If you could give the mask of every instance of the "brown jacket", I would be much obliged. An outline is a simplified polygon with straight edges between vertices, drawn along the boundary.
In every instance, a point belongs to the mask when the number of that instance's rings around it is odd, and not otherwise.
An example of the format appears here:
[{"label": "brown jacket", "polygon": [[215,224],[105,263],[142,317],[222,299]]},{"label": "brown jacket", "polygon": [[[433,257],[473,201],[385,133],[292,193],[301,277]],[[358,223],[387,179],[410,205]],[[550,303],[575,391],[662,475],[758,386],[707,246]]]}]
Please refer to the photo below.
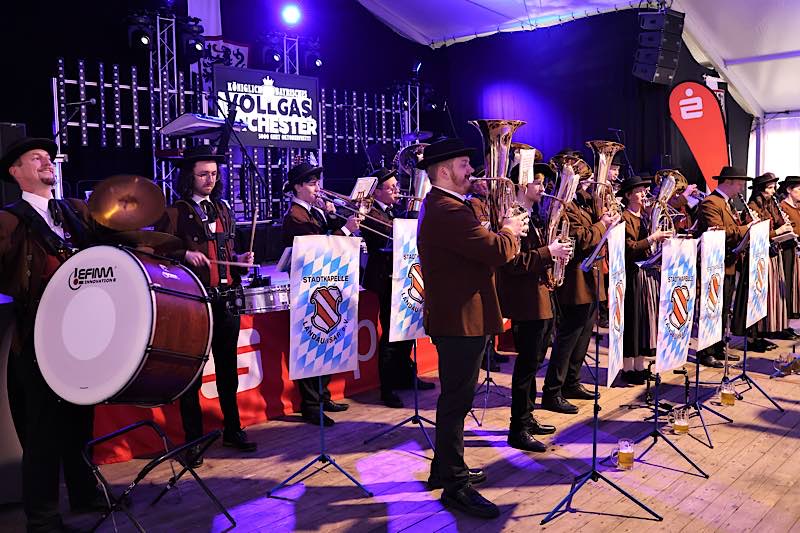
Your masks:
[{"label": "brown jacket", "polygon": [[[210,287],[210,269],[206,266],[195,267],[184,262],[186,251],[198,251],[209,257],[209,248],[212,238],[207,225],[202,219],[204,215],[201,208],[192,200],[180,200],[165,210],[165,214],[155,226],[156,230],[174,235],[182,240],[184,247],[166,255],[183,263],[195,273],[204,286]],[[224,201],[213,202],[226,229],[225,246],[227,253],[228,260],[233,261],[235,237],[235,223],[231,210]],[[231,285],[241,285],[241,275],[247,270],[237,267],[231,267],[230,271],[232,276]]]},{"label": "brown jacket", "polygon": [[517,250],[516,238],[507,229],[494,233],[481,226],[472,207],[438,188],[433,188],[423,202],[419,215],[418,248],[425,286],[424,323],[426,331],[431,336],[480,336],[500,333],[502,329],[502,318],[494,280],[494,269],[512,260]]},{"label": "brown jacket", "polygon": [[[555,291],[560,305],[577,305],[591,303],[596,301],[596,274],[593,269],[588,272],[583,272],[580,268],[581,262],[590,255],[600,241],[607,228],[595,215],[590,195],[584,191],[578,191],[579,198],[569,203],[564,211],[570,222],[570,236],[575,238],[575,249],[574,256],[566,266],[563,285]],[[600,301],[606,301],[604,278],[601,274],[600,279]]]},{"label": "brown jacket", "polygon": [[[785,199],[779,203],[781,208],[787,215],[789,220],[792,225],[795,234],[800,234],[800,209],[792,206]],[[795,239],[790,239],[784,243],[783,249],[795,249],[796,245]]]},{"label": "brown jacket", "polygon": [[[379,298],[391,298],[391,279],[393,267],[392,242],[364,228],[364,226],[371,228],[381,233],[391,235],[391,228],[378,223],[366,218],[361,224],[362,228],[361,233],[368,249],[368,258],[362,284],[365,289],[378,293]],[[375,204],[367,215],[373,218],[391,224],[392,218]]]},{"label": "brown jacket", "polygon": [[[46,244],[40,232],[22,221],[18,216],[7,210],[1,210],[0,215],[0,292],[14,298],[16,325],[12,342],[12,353],[19,354],[27,337],[32,334],[39,301],[52,273],[47,271],[54,263],[61,264],[68,258],[63,254],[54,254]],[[83,248],[92,243],[93,237],[91,222],[86,204],[79,200],[70,199],[65,201],[71,208],[72,216],[64,215],[64,230],[71,234],[70,244],[76,248]],[[18,204],[30,210],[40,223],[47,227],[47,223],[25,201],[19,200]]]},{"label": "brown jacket", "polygon": [[699,205],[697,214],[698,222],[697,230],[699,235],[713,227],[724,230],[726,234],[726,264],[725,271],[726,275],[735,275],[738,258],[732,256],[731,252],[741,241],[748,229],[746,225],[740,225],[738,219],[738,213],[735,213],[728,203],[718,192],[714,191],[705,198]]},{"label": "brown jacket", "polygon": [[630,210],[626,209],[622,215],[622,219],[625,223],[625,256],[626,270],[629,276],[637,271],[638,267],[635,263],[647,259],[650,254],[650,244],[647,240],[649,233],[647,227],[647,223],[643,223],[643,217],[647,217],[647,213],[643,210],[641,216],[634,215]]},{"label": "brown jacket", "polygon": [[551,294],[543,282],[545,271],[554,264],[550,251],[545,242],[543,234],[532,216],[528,236],[521,240],[521,252],[508,263],[497,269],[497,290],[501,308],[504,317],[517,321],[544,320],[553,318]]},{"label": "brown jacket", "polygon": [[292,202],[290,207],[283,219],[282,228],[282,243],[284,248],[293,246],[293,241],[295,236],[315,235],[323,235],[327,234],[344,235],[344,233],[334,221],[332,216],[326,214],[327,225],[324,226],[313,217],[307,209],[299,204]]}]

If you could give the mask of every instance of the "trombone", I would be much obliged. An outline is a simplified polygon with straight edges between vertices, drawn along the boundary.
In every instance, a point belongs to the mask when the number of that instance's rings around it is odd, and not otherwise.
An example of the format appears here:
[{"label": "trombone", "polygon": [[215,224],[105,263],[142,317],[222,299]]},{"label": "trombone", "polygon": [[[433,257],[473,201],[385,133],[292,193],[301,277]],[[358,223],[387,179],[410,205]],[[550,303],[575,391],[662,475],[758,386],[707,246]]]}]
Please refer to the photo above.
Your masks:
[{"label": "trombone", "polygon": [[[319,198],[323,200],[331,203],[361,217],[384,227],[389,230],[385,233],[368,226],[360,226],[360,229],[365,229],[381,237],[392,240],[391,234],[392,224],[379,219],[368,214],[373,202],[373,198],[369,196],[353,200],[348,196],[321,188],[318,193]],[[332,215],[342,218],[347,218],[333,211]]]}]

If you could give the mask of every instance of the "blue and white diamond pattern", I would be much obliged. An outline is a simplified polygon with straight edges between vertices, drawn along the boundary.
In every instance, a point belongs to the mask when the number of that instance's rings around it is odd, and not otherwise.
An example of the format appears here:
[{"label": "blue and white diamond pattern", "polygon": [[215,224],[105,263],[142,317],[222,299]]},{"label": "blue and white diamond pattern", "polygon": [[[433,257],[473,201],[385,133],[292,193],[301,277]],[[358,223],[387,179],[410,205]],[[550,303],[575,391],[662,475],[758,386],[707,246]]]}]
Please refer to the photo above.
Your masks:
[{"label": "blue and white diamond pattern", "polygon": [[[725,275],[724,268],[725,242],[725,230],[706,231],[701,237],[701,284],[699,308],[699,316],[697,350],[702,350],[722,340],[722,310],[723,306],[722,295]],[[720,283],[719,297],[716,306],[712,307],[708,305],[707,301],[710,291],[711,279],[716,274]]]},{"label": "blue and white diamond pattern", "polygon": [[[607,377],[607,385],[609,388],[623,366],[624,313],[625,291],[623,291],[620,299],[616,287],[619,282],[624,289],[626,285],[625,252],[625,225],[624,220],[610,231],[608,239],[609,269],[609,281],[608,294],[610,326],[609,331],[609,359]],[[618,329],[614,326],[617,309],[621,318]]]},{"label": "blue and white diamond pattern", "polygon": [[[296,237],[293,244],[290,283],[291,306],[290,311],[290,347],[289,372],[291,380],[357,370],[358,362],[357,336],[358,332],[359,263],[360,238],[321,235]],[[315,311],[315,304],[310,300],[316,288],[336,286],[341,290],[342,301],[337,308],[342,320],[328,335],[310,325]],[[321,277],[324,279],[303,282],[304,278]]]},{"label": "blue and white diamond pattern", "polygon": [[390,342],[418,339],[426,336],[423,325],[423,305],[409,300],[408,294],[412,281],[409,275],[410,267],[418,261],[417,240],[417,219],[395,219],[393,223],[393,266],[390,329]]},{"label": "blue and white diamond pattern", "polygon": [[[696,269],[697,241],[693,239],[684,239],[672,238],[665,242],[663,247],[657,345],[656,356],[656,373],[663,373],[680,367],[685,364],[688,358],[689,341],[691,336],[696,290]],[[673,312],[673,293],[675,289],[684,286],[688,289],[683,325],[678,329],[671,323],[670,316]]]},{"label": "blue and white diamond pattern", "polygon": [[[749,276],[748,299],[746,327],[750,327],[767,315],[767,298],[769,282],[769,221],[764,220],[750,227],[749,256]],[[757,283],[759,275],[758,265],[761,260],[763,268],[762,277],[761,283]]]}]

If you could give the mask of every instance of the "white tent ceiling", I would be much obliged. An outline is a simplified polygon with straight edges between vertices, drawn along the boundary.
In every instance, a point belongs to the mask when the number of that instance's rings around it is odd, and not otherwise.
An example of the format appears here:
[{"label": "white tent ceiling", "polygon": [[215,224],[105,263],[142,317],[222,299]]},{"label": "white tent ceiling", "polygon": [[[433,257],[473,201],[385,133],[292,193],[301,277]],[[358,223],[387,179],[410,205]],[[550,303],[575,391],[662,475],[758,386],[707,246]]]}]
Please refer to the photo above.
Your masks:
[{"label": "white tent ceiling", "polygon": [[[750,112],[758,116],[787,111],[800,111],[800,0],[674,0],[671,8],[686,13],[684,37],[697,61],[715,68],[729,82],[738,101]],[[373,14],[400,34],[419,43],[435,47],[451,44],[504,31],[521,31],[568,22],[577,18],[649,4],[645,1],[583,0],[358,0]]]}]

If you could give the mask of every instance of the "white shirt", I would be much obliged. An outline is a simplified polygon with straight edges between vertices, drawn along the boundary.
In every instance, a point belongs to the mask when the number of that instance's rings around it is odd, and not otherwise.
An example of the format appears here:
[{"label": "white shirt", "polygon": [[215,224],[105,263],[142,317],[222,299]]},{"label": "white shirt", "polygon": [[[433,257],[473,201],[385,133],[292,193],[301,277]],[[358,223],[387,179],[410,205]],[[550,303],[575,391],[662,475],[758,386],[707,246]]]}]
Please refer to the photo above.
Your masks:
[{"label": "white shirt", "polygon": [[[202,207],[201,202],[204,201],[209,201],[213,204],[211,201],[209,196],[200,196],[193,193],[192,200]],[[212,233],[216,233],[216,229],[217,225],[216,220],[208,223],[209,228]]]},{"label": "white shirt", "polygon": [[466,202],[467,201],[466,196],[463,195],[437,185],[433,185],[432,188],[437,188],[451,195],[456,197],[462,201],[462,202]]},{"label": "white shirt", "polygon": [[[313,206],[307,202],[296,197],[292,197],[292,202],[297,204],[307,210],[310,214],[312,209],[314,209],[321,214],[326,221],[328,218],[325,212],[321,209],[319,207]],[[349,236],[353,233],[349,229],[343,226],[341,229],[345,236]]]},{"label": "white shirt", "polygon": [[55,225],[53,218],[52,218],[48,209],[48,203],[50,198],[43,197],[36,194],[25,191],[22,191],[21,198],[31,205],[34,209],[47,223],[53,232],[63,239],[65,238],[63,227]]}]

